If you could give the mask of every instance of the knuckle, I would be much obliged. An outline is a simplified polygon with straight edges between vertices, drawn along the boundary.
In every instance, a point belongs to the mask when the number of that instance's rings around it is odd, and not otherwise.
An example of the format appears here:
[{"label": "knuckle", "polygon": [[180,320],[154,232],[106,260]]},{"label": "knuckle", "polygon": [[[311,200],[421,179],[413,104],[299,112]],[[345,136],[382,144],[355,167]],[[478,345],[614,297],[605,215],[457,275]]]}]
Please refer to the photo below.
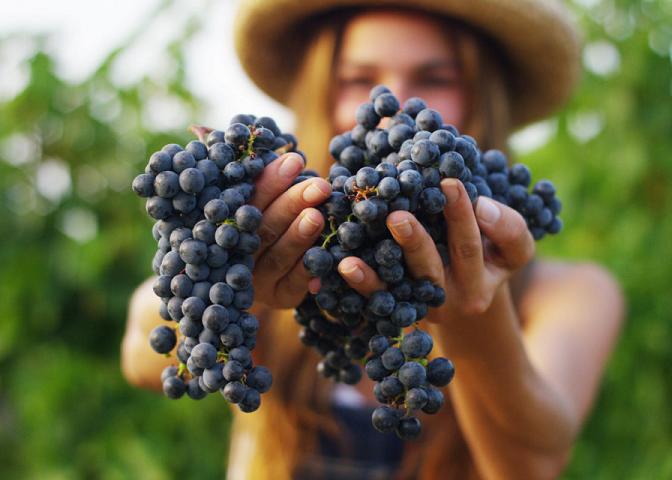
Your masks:
[{"label": "knuckle", "polygon": [[287,212],[293,217],[297,217],[307,206],[307,205],[303,198],[303,194],[310,184],[309,182],[303,182],[295,186],[291,189],[288,192]]},{"label": "knuckle", "polygon": [[464,315],[470,316],[474,316],[481,315],[486,312],[489,306],[488,300],[483,296],[473,296],[467,297],[461,304],[461,308]]},{"label": "knuckle", "polygon": [[283,255],[278,252],[272,251],[268,251],[259,261],[258,269],[267,275],[272,274],[276,276],[288,269],[289,259],[289,255]]},{"label": "knuckle", "polygon": [[289,276],[286,280],[278,284],[278,289],[282,288],[284,291],[284,297],[295,298],[303,295],[307,290],[307,276],[302,283],[301,273],[297,273]]},{"label": "knuckle", "polygon": [[482,247],[480,242],[472,241],[464,241],[451,246],[451,253],[453,257],[462,260],[472,260],[477,258],[481,255],[481,251]]},{"label": "knuckle", "polygon": [[257,233],[260,237],[262,245],[269,245],[275,243],[279,236],[268,224],[262,223]]}]

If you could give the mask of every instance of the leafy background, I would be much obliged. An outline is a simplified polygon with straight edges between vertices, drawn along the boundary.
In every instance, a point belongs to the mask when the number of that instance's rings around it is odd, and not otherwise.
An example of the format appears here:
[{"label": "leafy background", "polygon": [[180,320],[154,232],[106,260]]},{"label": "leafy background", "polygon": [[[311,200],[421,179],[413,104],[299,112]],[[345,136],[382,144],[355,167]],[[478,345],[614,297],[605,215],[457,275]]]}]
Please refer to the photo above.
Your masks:
[{"label": "leafy background", "polygon": [[[3,478],[222,478],[226,463],[229,416],[222,400],[214,396],[199,403],[167,401],[153,393],[129,388],[119,372],[119,352],[129,295],[148,274],[154,246],[141,202],[129,192],[132,175],[142,170],[147,155],[168,141],[188,141],[185,131],[156,128],[149,111],[155,96],[180,106],[185,125],[201,118],[204,102],[185,85],[185,50],[204,17],[196,15],[183,25],[177,38],[158,51],[176,66],[167,75],[143,77],[120,85],[112,72],[121,55],[134,46],[134,36],[111,52],[88,77],[74,82],[63,78],[47,46],[50,37],[17,33],[0,37],[0,57],[19,43],[31,49],[25,64],[26,83],[16,95],[0,100],[0,471]],[[528,128],[511,139],[519,160],[530,165],[536,177],[553,178],[564,202],[565,232],[539,244],[541,255],[580,260],[591,259],[606,265],[619,278],[628,301],[628,320],[609,366],[593,413],[578,442],[564,479],[672,479],[672,380],[672,340],[669,324],[672,307],[672,217],[670,208],[672,175],[672,4],[668,1],[580,0],[571,5],[585,33],[584,76],[574,100],[557,117]]]}]

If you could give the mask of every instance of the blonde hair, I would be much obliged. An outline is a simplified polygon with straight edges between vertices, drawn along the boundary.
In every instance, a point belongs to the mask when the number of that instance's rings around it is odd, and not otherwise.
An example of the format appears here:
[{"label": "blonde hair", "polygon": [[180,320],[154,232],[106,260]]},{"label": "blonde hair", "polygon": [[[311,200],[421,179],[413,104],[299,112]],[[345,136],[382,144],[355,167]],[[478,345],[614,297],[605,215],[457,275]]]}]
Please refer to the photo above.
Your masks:
[{"label": "blonde hair", "polygon": [[[300,328],[292,318],[292,312],[265,312],[257,350],[264,356],[255,360],[274,369],[274,387],[264,396],[261,409],[253,415],[237,414],[233,431],[230,463],[248,463],[244,478],[261,479],[289,479],[302,454],[313,450],[318,432],[337,434],[338,428],[329,416],[329,401],[331,382],[316,374],[315,366],[320,357],[316,352],[301,345],[297,338]],[[331,161],[327,147],[331,138],[335,133],[331,124],[334,84],[334,66],[344,25],[357,11],[346,11],[330,15],[328,21],[314,21],[306,25],[306,48],[289,103],[296,116],[296,132],[311,167],[324,175]],[[448,40],[455,43],[461,66],[468,106],[462,131],[476,137],[482,147],[505,149],[510,127],[509,89],[506,79],[503,57],[489,40],[466,26],[446,19]],[[468,448],[460,432],[451,405],[448,401],[443,410],[430,421],[424,422],[426,442],[406,445],[400,478],[416,475],[420,479],[449,478],[467,479],[475,473]],[[229,470],[233,479],[243,478]]]}]

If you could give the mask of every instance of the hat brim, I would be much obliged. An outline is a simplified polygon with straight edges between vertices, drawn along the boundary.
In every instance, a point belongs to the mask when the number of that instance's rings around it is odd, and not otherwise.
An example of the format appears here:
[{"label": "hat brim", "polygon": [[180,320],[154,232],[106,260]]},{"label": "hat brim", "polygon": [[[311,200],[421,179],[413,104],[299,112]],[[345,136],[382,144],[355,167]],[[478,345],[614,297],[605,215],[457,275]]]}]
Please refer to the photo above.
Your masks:
[{"label": "hat brim", "polygon": [[243,68],[256,85],[273,98],[286,105],[294,79],[304,50],[302,25],[308,19],[327,12],[347,8],[376,7],[410,7],[456,19],[485,33],[499,45],[507,57],[510,70],[512,121],[513,126],[520,126],[548,116],[567,100],[578,80],[580,45],[579,36],[567,10],[554,0],[415,0],[410,6],[408,0],[323,0],[317,1],[301,0],[243,0],[235,24],[235,46]]}]

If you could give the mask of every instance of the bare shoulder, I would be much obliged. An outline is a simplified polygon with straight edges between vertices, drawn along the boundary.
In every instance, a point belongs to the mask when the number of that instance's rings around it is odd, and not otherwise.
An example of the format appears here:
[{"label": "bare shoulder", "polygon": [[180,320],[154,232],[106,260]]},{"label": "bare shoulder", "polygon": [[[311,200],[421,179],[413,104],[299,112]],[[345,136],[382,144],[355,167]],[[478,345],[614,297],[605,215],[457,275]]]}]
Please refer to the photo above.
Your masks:
[{"label": "bare shoulder", "polygon": [[566,309],[570,311],[576,308],[583,308],[596,313],[601,312],[600,318],[611,319],[618,325],[622,319],[625,307],[623,294],[620,286],[614,275],[601,265],[589,262],[574,263],[551,260],[539,260],[533,267],[528,285],[521,297],[520,311],[524,326],[529,322],[544,317],[535,314],[550,309]]},{"label": "bare shoulder", "polygon": [[158,318],[159,298],[154,294],[152,286],[154,282],[154,277],[150,277],[137,287],[133,293],[129,301],[127,329],[137,329],[144,334],[148,334],[151,329],[158,323]]},{"label": "bare shoulder", "polygon": [[136,288],[129,301],[126,329],[121,347],[121,370],[127,380],[133,385],[145,388],[160,389],[161,385],[159,379],[161,370],[173,360],[159,355],[158,355],[149,347],[148,336],[152,329],[158,325],[165,323],[158,314],[160,300],[155,295],[152,288],[154,278],[149,278]]}]

